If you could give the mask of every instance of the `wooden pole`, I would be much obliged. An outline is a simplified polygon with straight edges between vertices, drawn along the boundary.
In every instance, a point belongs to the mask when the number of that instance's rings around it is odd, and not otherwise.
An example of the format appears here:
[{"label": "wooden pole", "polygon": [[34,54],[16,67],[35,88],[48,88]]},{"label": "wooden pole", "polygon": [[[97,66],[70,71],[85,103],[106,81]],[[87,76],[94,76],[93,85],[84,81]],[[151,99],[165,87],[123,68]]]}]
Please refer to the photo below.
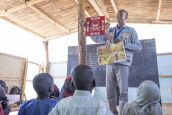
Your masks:
[{"label": "wooden pole", "polygon": [[[24,64],[24,72],[23,72],[23,78],[22,77],[21,90],[22,90],[22,92],[20,96],[20,100],[22,103],[23,99],[26,100],[26,96],[25,96],[25,86],[26,86],[27,69],[28,69],[28,59],[25,59],[25,64]],[[25,99],[24,99],[25,98]]]},{"label": "wooden pole", "polygon": [[78,19],[79,17],[78,22],[78,38],[79,52],[79,63],[82,64],[86,64],[86,49],[87,51],[86,46],[86,41],[84,27],[85,29],[85,0],[79,0],[78,3],[79,1],[78,15]]},{"label": "wooden pole", "polygon": [[44,68],[46,68],[42,71],[46,72],[49,72],[49,59],[48,46],[48,41],[43,41],[44,46],[45,50],[45,63]]}]

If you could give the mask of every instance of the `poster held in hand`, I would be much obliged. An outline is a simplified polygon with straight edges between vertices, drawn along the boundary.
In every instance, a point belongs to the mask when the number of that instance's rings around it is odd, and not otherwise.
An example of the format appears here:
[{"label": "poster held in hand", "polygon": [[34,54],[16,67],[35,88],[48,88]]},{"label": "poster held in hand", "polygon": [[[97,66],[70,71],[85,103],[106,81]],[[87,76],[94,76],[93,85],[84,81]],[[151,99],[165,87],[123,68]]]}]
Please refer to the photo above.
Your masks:
[{"label": "poster held in hand", "polygon": [[124,47],[123,41],[121,41],[117,43],[113,43],[108,45],[107,44],[100,46],[97,47],[98,63],[100,65],[110,64],[115,63],[122,62],[126,60],[125,48]]}]

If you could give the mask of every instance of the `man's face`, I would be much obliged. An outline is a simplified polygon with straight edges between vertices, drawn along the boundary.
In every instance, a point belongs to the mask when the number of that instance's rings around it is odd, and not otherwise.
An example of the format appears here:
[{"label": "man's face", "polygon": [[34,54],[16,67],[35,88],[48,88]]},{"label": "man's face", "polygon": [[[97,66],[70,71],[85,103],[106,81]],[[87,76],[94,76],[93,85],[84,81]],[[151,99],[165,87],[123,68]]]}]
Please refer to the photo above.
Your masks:
[{"label": "man's face", "polygon": [[127,15],[125,12],[121,12],[117,14],[117,23],[121,25],[124,25],[126,23],[126,19]]}]

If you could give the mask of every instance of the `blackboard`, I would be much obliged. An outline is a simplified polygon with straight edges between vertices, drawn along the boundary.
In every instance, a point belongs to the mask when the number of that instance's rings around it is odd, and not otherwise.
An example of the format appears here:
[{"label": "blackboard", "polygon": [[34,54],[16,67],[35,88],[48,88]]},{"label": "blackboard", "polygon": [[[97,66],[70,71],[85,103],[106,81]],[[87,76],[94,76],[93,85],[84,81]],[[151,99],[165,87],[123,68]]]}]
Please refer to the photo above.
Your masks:
[{"label": "blackboard", "polygon": [[129,86],[132,87],[137,87],[142,81],[146,80],[150,80],[154,81],[158,86],[159,84],[159,77],[158,72],[157,57],[156,50],[155,39],[148,39],[146,40],[142,40],[140,41],[142,45],[142,51],[140,52],[136,52],[134,53],[132,66],[130,67],[129,82]]},{"label": "blackboard", "polygon": [[[147,39],[145,40],[140,40],[141,43],[143,48],[141,52],[135,52],[134,56],[133,57],[133,62],[130,68],[129,79],[129,87],[138,87],[139,84],[144,80],[151,80],[158,84],[159,86],[159,79],[158,72],[157,59],[155,41],[155,39]],[[97,60],[97,46],[102,45],[100,44],[93,44],[91,45],[87,45],[87,64],[91,66],[94,72],[95,77],[97,86],[106,86],[106,76],[105,74],[106,70],[106,66],[99,66]],[[70,75],[71,69],[78,64],[79,64],[78,49],[78,47],[76,46],[69,46],[68,49],[68,59],[67,74]]]}]

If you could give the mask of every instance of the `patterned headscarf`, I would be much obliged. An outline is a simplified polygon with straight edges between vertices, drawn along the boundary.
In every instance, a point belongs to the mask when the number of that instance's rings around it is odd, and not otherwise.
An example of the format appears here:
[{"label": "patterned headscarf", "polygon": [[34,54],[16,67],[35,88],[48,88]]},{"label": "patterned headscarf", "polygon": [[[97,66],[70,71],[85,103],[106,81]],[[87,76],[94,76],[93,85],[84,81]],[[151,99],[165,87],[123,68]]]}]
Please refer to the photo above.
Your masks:
[{"label": "patterned headscarf", "polygon": [[75,91],[75,88],[73,84],[72,79],[73,79],[72,76],[68,76],[65,80],[65,81],[61,90],[61,98],[65,98],[73,95]]}]

